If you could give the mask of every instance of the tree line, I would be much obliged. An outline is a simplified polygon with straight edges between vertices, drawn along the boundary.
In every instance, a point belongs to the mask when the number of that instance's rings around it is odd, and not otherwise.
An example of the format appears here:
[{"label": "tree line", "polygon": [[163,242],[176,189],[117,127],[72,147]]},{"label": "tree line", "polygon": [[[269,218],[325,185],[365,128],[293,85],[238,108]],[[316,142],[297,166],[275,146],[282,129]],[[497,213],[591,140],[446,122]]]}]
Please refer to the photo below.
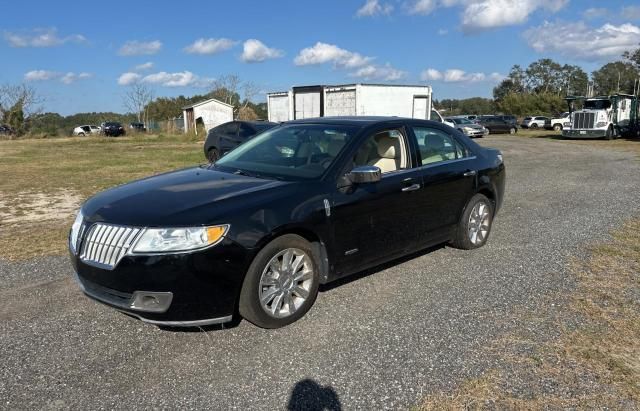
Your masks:
[{"label": "tree line", "polygon": [[445,110],[448,115],[463,114],[480,114],[499,113],[517,115],[553,115],[568,110],[564,97],[571,95],[586,96],[590,88],[594,95],[610,95],[616,93],[632,94],[638,90],[640,79],[640,47],[634,51],[624,53],[620,60],[608,63],[588,75],[581,67],[575,65],[561,64],[551,59],[545,58],[537,60],[525,68],[514,64],[507,76],[493,90],[493,99],[476,97],[468,99],[446,99],[433,102],[438,109]]}]

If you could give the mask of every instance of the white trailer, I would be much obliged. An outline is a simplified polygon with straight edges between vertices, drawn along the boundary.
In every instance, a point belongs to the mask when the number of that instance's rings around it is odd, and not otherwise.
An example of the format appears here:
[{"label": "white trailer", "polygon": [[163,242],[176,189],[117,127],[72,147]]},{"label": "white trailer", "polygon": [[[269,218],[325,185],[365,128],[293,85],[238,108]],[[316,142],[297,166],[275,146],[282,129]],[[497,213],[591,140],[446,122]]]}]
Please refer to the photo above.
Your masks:
[{"label": "white trailer", "polygon": [[[412,85],[355,84],[346,85],[293,87],[289,92],[269,93],[267,97],[269,121],[284,121],[288,120],[330,116],[392,116],[425,119],[444,122],[441,116],[432,106],[432,90],[430,86]],[[284,116],[285,111],[289,116]]]}]

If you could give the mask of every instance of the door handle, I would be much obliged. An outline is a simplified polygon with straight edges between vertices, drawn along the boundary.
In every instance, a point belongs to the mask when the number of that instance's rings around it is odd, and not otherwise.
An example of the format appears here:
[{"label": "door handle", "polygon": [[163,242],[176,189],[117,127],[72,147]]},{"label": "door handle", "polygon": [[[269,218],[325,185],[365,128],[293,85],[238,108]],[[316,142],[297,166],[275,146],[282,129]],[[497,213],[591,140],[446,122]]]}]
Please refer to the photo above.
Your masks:
[{"label": "door handle", "polygon": [[463,173],[464,178],[465,177],[475,176],[477,173],[478,172],[474,170],[470,170]]},{"label": "door handle", "polygon": [[412,184],[412,185],[402,188],[402,192],[406,192],[413,191],[417,190],[421,188],[421,185],[419,184]]}]

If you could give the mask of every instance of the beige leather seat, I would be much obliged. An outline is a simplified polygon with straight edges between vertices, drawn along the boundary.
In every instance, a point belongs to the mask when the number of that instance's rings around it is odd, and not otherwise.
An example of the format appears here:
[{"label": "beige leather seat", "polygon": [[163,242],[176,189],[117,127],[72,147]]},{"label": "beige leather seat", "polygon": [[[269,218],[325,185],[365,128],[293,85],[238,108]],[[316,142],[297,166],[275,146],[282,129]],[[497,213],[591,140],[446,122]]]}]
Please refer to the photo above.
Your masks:
[{"label": "beige leather seat", "polygon": [[368,165],[379,167],[383,173],[399,170],[400,166],[400,159],[401,153],[400,140],[397,138],[393,138],[387,133],[383,133],[376,136],[377,146],[377,152],[379,157],[368,161]]}]

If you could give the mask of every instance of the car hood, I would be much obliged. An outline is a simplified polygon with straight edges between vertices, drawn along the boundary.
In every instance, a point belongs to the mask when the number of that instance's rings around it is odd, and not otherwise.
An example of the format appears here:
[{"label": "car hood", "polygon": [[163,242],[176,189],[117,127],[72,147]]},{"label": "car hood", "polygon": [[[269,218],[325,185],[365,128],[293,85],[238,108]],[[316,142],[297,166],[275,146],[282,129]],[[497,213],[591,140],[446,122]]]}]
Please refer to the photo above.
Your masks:
[{"label": "car hood", "polygon": [[82,207],[87,222],[104,222],[114,224],[149,227],[172,226],[196,226],[220,223],[219,218],[237,209],[278,194],[279,189],[296,183],[250,177],[216,171],[206,167],[196,167],[159,175],[136,181],[104,191],[89,199]]}]

